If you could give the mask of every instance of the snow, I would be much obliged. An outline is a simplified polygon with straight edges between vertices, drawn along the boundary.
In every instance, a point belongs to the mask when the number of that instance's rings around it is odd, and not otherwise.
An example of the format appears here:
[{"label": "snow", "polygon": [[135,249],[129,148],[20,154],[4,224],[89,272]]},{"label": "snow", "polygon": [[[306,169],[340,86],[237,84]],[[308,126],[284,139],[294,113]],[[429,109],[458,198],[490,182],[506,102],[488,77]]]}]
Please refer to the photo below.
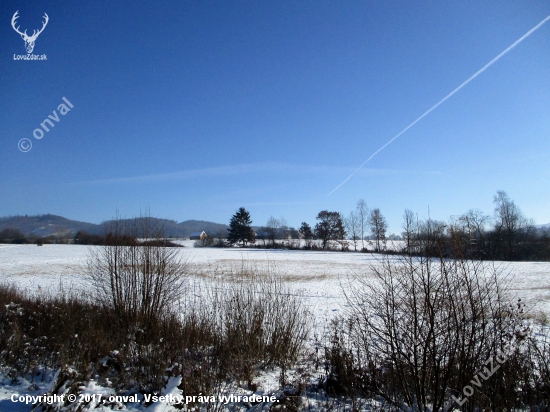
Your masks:
[{"label": "snow", "polygon": [[[173,395],[174,397],[181,396],[181,391],[177,388],[181,382],[182,377],[171,377],[168,381],[166,388],[163,389],[161,395],[166,396]],[[161,402],[157,402],[152,404],[147,410],[149,412],[164,412],[168,409],[169,404]]]},{"label": "snow", "polygon": [[[185,240],[178,242],[186,247],[180,249],[182,260],[187,262],[190,271],[201,284],[211,279],[220,280],[227,279],[242,270],[256,270],[264,273],[268,271],[284,279],[290,287],[302,295],[305,303],[318,321],[317,327],[322,329],[325,323],[321,320],[328,320],[345,306],[345,300],[343,290],[354,275],[369,275],[371,265],[380,265],[381,255],[368,253],[271,249],[211,248],[192,248],[195,241]],[[13,282],[29,292],[58,291],[61,286],[66,290],[84,290],[87,285],[83,275],[83,267],[90,249],[95,247],[76,245],[45,245],[41,247],[34,245],[0,245],[0,276],[3,281]],[[495,262],[497,269],[503,272],[508,278],[510,291],[524,302],[532,314],[543,313],[550,317],[550,262]]]},{"label": "snow", "polygon": [[[194,280],[200,285],[221,281],[230,281],[232,276],[243,270],[257,270],[261,273],[270,272],[282,278],[289,287],[302,296],[303,300],[315,319],[316,336],[323,336],[330,319],[345,308],[344,289],[356,274],[369,276],[370,267],[380,265],[381,255],[367,253],[311,251],[272,249],[208,248],[193,248],[194,241],[179,241],[185,247],[180,250],[182,259],[186,262]],[[87,286],[82,269],[89,251],[95,247],[75,245],[0,245],[0,276],[3,282],[14,283],[32,293],[48,291],[55,292],[61,287],[67,290],[84,290]],[[550,318],[550,262],[496,262],[495,266],[507,275],[511,292],[527,304],[527,310],[534,315],[543,313]],[[30,405],[10,402],[11,394],[41,394],[50,391],[51,379],[38,386],[24,380],[14,385],[0,373],[0,412],[30,411]],[[258,378],[263,393],[272,393],[278,386],[278,373],[274,371]],[[103,393],[105,397],[112,393],[112,389],[99,387],[91,380],[81,393]],[[182,394],[177,388],[179,383],[177,378],[171,378],[163,394]],[[147,410],[156,411],[175,410],[167,403],[157,403],[150,406]],[[126,409],[142,409],[142,404],[127,404]],[[98,404],[99,408],[93,410],[103,410],[103,406]],[[224,282],[216,283],[221,288]]]},{"label": "snow", "polygon": [[[30,411],[32,406],[18,400],[22,396],[39,396],[47,393],[52,390],[57,378],[57,372],[53,372],[50,369],[39,376],[35,375],[26,379],[22,378],[18,378],[16,382],[5,375],[4,371],[0,371],[0,411],[5,412],[11,412]],[[18,402],[12,402],[12,395],[16,401]]]}]

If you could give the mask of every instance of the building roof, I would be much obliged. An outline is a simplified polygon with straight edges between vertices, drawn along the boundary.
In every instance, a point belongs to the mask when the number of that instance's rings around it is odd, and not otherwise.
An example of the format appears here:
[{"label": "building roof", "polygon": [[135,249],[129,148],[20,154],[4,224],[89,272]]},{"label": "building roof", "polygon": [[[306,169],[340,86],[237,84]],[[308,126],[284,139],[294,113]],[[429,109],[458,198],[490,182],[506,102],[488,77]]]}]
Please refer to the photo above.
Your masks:
[{"label": "building roof", "polygon": [[198,237],[202,235],[202,234],[206,232],[202,231],[195,231],[190,234],[190,237]]}]

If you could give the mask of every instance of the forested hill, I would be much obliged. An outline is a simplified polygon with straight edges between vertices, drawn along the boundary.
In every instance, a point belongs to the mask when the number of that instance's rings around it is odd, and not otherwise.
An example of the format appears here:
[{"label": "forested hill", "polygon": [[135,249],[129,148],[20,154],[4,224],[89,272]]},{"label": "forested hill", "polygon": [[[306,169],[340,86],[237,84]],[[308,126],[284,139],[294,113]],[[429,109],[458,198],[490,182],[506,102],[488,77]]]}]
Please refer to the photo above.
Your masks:
[{"label": "forested hill", "polygon": [[0,231],[7,229],[15,229],[20,231],[26,236],[34,236],[41,237],[53,235],[58,235],[75,234],[78,230],[83,230],[89,233],[99,233],[100,229],[100,225],[68,219],[63,217],[50,214],[27,216],[12,216],[0,218]]},{"label": "forested hill", "polygon": [[[105,234],[105,227],[109,226],[110,220],[97,224],[73,220],[60,216],[49,214],[44,215],[26,216],[12,216],[0,218],[0,231],[7,229],[15,229],[20,231],[26,236],[44,237],[53,235],[58,236],[74,236],[77,232],[82,230],[90,234]],[[173,237],[188,237],[193,231],[205,231],[210,234],[214,235],[222,230],[226,234],[227,225],[207,221],[195,220],[187,220],[179,223],[173,220],[164,219],[150,218],[164,227],[166,236]],[[133,219],[125,219],[130,224]]]}]

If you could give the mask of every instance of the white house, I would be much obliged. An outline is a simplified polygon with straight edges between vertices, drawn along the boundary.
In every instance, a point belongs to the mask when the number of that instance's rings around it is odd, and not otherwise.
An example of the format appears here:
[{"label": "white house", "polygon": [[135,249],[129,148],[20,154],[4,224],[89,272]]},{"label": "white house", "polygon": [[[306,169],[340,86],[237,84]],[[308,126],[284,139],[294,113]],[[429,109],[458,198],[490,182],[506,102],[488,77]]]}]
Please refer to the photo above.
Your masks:
[{"label": "white house", "polygon": [[197,231],[190,234],[190,240],[201,240],[207,237],[208,236],[205,231]]}]

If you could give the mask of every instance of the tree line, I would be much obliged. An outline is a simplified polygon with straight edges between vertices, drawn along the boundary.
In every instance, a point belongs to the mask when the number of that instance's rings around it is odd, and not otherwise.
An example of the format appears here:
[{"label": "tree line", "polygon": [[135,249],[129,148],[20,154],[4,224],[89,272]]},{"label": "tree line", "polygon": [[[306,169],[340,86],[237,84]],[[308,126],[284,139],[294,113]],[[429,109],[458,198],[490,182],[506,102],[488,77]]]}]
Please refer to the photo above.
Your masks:
[{"label": "tree line", "polygon": [[405,242],[404,251],[409,254],[426,253],[433,256],[437,254],[471,259],[516,261],[521,260],[550,260],[550,243],[549,228],[543,228],[537,229],[532,219],[526,217],[512,199],[503,191],[498,191],[493,199],[494,209],[494,215],[490,216],[477,209],[472,209],[457,217],[452,217],[448,223],[431,219],[419,220],[411,210],[406,210],[404,214],[403,231],[402,235]]},{"label": "tree line", "polygon": [[[379,208],[370,209],[362,198],[347,216],[337,211],[321,210],[316,217],[314,226],[304,221],[298,229],[288,226],[284,218],[270,217],[264,226],[253,229],[250,213],[242,206],[231,218],[228,233],[218,233],[197,242],[196,246],[214,246],[223,247],[237,244],[243,247],[251,244],[255,247],[301,249],[314,249],[407,254],[411,255],[426,254],[436,255],[442,253],[446,256],[458,256],[475,259],[502,260],[550,260],[550,227],[537,229],[532,219],[528,219],[505,191],[498,191],[494,197],[494,212],[492,216],[477,209],[471,209],[459,216],[452,217],[446,222],[430,218],[421,219],[413,211],[406,209],[403,214],[402,231],[399,235],[388,234],[388,222]],[[103,236],[80,231],[73,235],[40,237],[36,236],[25,236],[19,229],[7,228],[0,232],[0,243],[24,244],[33,243],[40,245],[47,243],[70,243],[86,245],[108,245],[114,242],[107,230]],[[134,239],[126,239],[131,243],[136,243],[139,237],[137,233]],[[402,240],[398,243],[388,244],[388,240]],[[167,240],[165,246],[177,246]]]},{"label": "tree line", "polygon": [[[109,246],[123,244],[127,246],[141,246],[146,245],[147,241],[141,239],[140,230],[135,223],[133,226],[136,230],[131,234],[126,234],[122,237],[108,229],[105,235],[91,234],[83,230],[78,231],[73,237],[68,234],[62,235],[50,235],[45,237],[25,236],[19,229],[6,228],[0,232],[0,243],[9,244],[35,244],[39,245],[50,244],[67,244],[90,245],[104,245]],[[158,246],[175,247],[181,247],[181,245],[173,242],[170,239],[154,240],[159,243]],[[133,225],[127,225],[129,228]]]},{"label": "tree line", "polygon": [[[243,247],[254,244],[254,247],[315,249],[407,254],[412,255],[426,255],[469,258],[474,259],[505,260],[550,260],[550,243],[549,228],[536,228],[532,219],[526,218],[514,201],[503,191],[498,191],[493,200],[494,206],[494,216],[488,215],[477,209],[471,209],[459,216],[452,217],[446,222],[429,218],[421,219],[413,211],[406,209],[403,215],[402,231],[400,235],[388,234],[388,222],[379,208],[369,209],[364,199],[358,201],[355,209],[345,216],[340,212],[324,210],[319,212],[316,217],[317,222],[313,227],[304,221],[298,230],[288,226],[284,218],[278,219],[271,216],[265,225],[254,231],[249,211],[242,207],[231,217],[229,232],[226,239],[230,246],[237,244]],[[399,240],[403,241],[388,247],[388,240]]]},{"label": "tree line", "polygon": [[0,244],[35,244],[39,245],[50,244],[67,244],[71,242],[70,236],[59,236],[53,235],[43,236],[39,236],[32,234],[28,236],[22,233],[19,229],[13,228],[6,228],[0,231]]},{"label": "tree line", "polygon": [[357,211],[353,211],[347,219],[339,212],[324,210],[318,213],[316,217],[317,223],[312,228],[307,222],[303,222],[298,230],[292,227],[288,227],[284,218],[278,219],[272,216],[268,220],[266,225],[260,227],[257,231],[253,230],[249,211],[242,207],[232,216],[229,225],[227,240],[230,245],[239,244],[243,247],[249,244],[255,244],[256,247],[261,246],[274,248],[288,246],[280,240],[304,239],[305,243],[302,247],[306,249],[322,248],[323,250],[337,249],[348,250],[350,246],[349,240],[352,239],[354,250],[357,251],[359,239],[363,242],[361,250],[366,250],[365,240],[374,239],[375,251],[382,251],[386,237],[387,221],[378,208],[372,210],[368,209],[364,200],[359,200],[357,207]]}]

